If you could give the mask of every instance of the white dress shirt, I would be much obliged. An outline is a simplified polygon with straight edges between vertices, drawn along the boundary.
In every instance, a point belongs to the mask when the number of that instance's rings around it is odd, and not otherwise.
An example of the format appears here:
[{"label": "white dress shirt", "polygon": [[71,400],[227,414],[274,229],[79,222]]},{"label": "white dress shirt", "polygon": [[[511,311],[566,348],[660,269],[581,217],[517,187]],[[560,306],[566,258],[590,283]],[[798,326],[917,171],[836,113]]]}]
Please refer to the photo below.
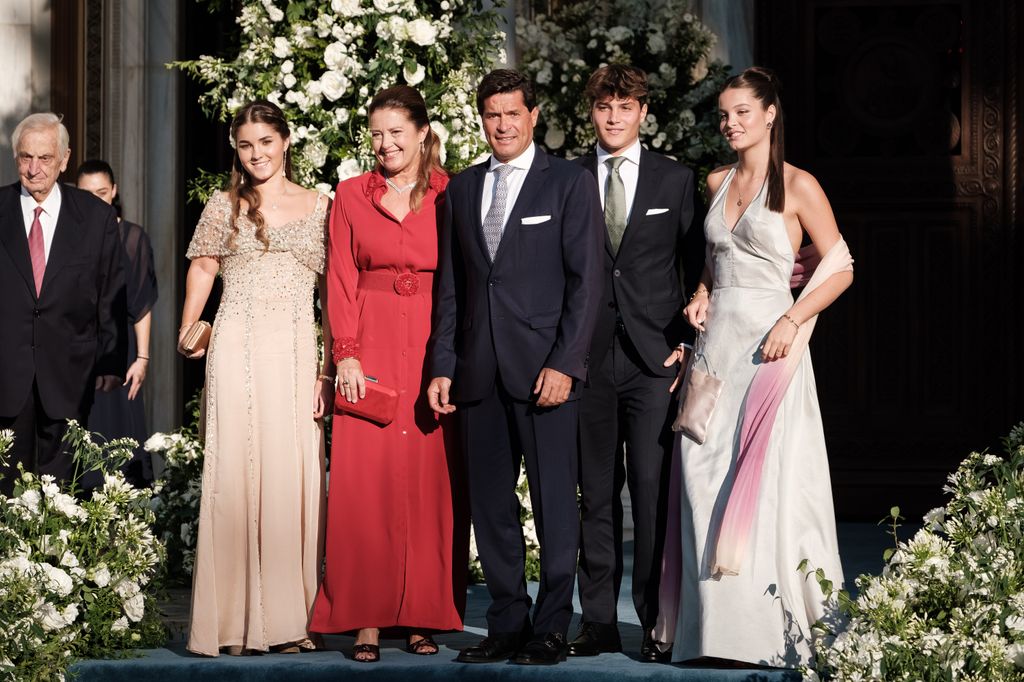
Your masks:
[{"label": "white dress shirt", "polygon": [[[627,225],[630,218],[639,178],[639,165],[641,153],[641,146],[639,138],[619,155],[626,159],[619,167],[619,173],[622,179],[625,191],[626,209],[626,217]],[[613,155],[602,148],[600,144],[596,144],[598,182],[602,206],[604,206],[605,197],[609,171],[605,161]]]},{"label": "white dress shirt", "polygon": [[43,235],[44,251],[47,262],[54,235],[62,200],[59,183],[56,183],[46,198],[40,205],[22,185],[20,197],[26,234],[28,238],[35,215],[36,206],[41,206],[43,210],[39,217]]},{"label": "white dress shirt", "polygon": [[[535,144],[531,143],[529,147],[520,155],[507,163],[513,169],[506,178],[508,192],[502,226],[503,231],[534,160],[536,151]],[[489,166],[484,178],[481,208],[481,224],[483,224],[492,203],[494,195],[495,176],[494,169],[498,166],[503,164],[492,156]]]}]

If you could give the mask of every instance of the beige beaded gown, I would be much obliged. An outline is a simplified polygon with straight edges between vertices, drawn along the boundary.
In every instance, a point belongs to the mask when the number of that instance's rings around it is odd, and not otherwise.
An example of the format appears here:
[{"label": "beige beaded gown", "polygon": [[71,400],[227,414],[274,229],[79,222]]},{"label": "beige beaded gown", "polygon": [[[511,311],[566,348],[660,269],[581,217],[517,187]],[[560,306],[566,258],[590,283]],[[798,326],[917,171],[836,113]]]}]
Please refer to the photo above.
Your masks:
[{"label": "beige beaded gown", "polygon": [[207,203],[186,256],[218,256],[224,289],[213,327],[206,365],[204,469],[188,650],[216,657],[221,647],[238,646],[258,651],[289,642],[311,647],[307,627],[318,586],[323,543],[325,475],[323,433],[312,415],[314,386],[318,371],[313,295],[316,280],[324,265],[324,229],[328,200],[321,195],[312,214],[268,230],[269,250],[255,236],[256,226],[243,215],[237,219],[239,231],[232,246],[230,222],[231,206],[226,194],[219,193]]}]

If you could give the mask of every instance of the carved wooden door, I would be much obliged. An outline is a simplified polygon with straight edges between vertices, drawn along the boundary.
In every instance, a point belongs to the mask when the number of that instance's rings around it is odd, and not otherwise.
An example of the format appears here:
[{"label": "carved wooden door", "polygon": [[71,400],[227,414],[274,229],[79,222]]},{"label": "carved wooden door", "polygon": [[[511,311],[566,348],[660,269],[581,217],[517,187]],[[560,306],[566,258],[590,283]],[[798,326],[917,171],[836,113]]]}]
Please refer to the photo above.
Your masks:
[{"label": "carved wooden door", "polygon": [[941,501],[944,478],[970,450],[992,445],[1023,418],[1021,317],[1024,307],[1021,276],[1020,197],[1022,16],[1014,0],[928,2],[909,0],[763,0],[757,6],[759,62],[777,69],[782,79],[787,159],[813,173],[823,185],[856,261],[854,286],[821,318],[811,345],[830,454],[839,517],[878,519],[897,503],[911,520]]}]

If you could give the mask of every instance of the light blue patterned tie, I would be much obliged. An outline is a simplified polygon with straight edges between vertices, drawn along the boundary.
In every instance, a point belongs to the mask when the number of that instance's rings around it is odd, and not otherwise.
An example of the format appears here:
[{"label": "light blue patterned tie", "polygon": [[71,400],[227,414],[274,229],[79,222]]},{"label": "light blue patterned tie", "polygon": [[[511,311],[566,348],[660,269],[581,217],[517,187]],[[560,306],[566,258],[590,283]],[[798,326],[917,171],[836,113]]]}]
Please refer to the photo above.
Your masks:
[{"label": "light blue patterned tie", "polygon": [[493,261],[503,233],[506,205],[508,194],[507,177],[514,168],[507,164],[497,165],[493,170],[494,174],[494,189],[493,199],[483,223],[483,232],[490,259]]}]

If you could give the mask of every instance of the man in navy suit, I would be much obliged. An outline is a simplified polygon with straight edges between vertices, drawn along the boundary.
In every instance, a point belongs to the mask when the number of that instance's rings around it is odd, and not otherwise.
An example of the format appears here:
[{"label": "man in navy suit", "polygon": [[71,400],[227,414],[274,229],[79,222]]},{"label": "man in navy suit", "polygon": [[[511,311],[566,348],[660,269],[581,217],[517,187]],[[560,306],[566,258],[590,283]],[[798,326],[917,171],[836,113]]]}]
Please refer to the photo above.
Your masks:
[{"label": "man in navy suit", "polygon": [[28,471],[67,480],[73,473],[73,461],[61,446],[67,418],[86,422],[95,389],[113,390],[125,374],[127,338],[120,330],[125,313],[123,258],[114,209],[87,192],[56,183],[70,156],[68,132],[57,115],[47,113],[30,115],[16,127],[12,137],[20,182],[0,189],[0,349],[0,428],[13,428],[15,440],[8,467],[0,468],[0,491],[10,493],[16,480],[18,462]]},{"label": "man in navy suit", "polygon": [[[531,84],[522,74],[496,69],[481,81],[476,97],[492,157],[453,178],[447,188],[445,222],[440,245],[438,296],[428,358],[433,379],[428,388],[429,405],[440,414],[460,410],[475,535],[492,604],[488,611],[488,638],[462,651],[457,660],[470,663],[508,660],[523,664],[553,664],[565,659],[578,546],[577,467],[577,393],[587,374],[587,356],[602,291],[604,229],[597,189],[592,177],[580,166],[547,155],[532,142],[539,113]],[[515,488],[521,460],[525,462],[542,555],[540,590],[532,620],[524,576],[525,552]]]},{"label": "man in navy suit", "polygon": [[681,344],[693,334],[681,315],[685,301],[681,284],[685,274],[694,287],[702,269],[703,240],[690,244],[684,242],[694,217],[694,174],[685,166],[640,146],[639,129],[647,114],[647,74],[632,65],[612,64],[595,70],[585,88],[598,141],[595,152],[577,160],[592,173],[591,181],[601,192],[606,226],[603,257],[605,276],[600,314],[592,343],[590,377],[580,400],[581,545],[578,577],[583,618],[580,634],[569,645],[569,655],[586,656],[622,650],[616,612],[623,567],[621,491],[628,481],[634,530],[631,596],[645,634],[640,653],[642,660],[655,661],[661,658],[650,633],[657,615],[659,581],[672,436],[669,426],[676,411],[672,391],[684,350]]}]

